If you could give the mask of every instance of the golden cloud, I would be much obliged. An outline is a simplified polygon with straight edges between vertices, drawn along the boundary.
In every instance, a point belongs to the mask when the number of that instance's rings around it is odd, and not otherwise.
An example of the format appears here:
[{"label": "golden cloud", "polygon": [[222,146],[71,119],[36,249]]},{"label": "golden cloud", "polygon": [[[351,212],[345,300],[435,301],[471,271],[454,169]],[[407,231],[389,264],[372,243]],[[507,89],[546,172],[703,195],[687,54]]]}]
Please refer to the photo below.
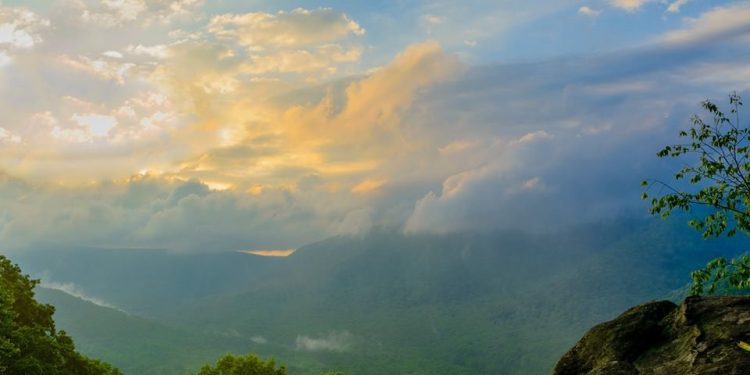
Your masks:
[{"label": "golden cloud", "polygon": [[358,23],[352,20],[345,14],[329,8],[310,10],[299,8],[289,12],[282,11],[275,14],[260,12],[251,12],[240,15],[230,14],[217,16],[212,19],[208,26],[208,31],[220,39],[235,41],[241,45],[256,48],[262,48],[270,46],[300,46],[327,43],[344,37],[350,34],[361,35],[366,32]]}]

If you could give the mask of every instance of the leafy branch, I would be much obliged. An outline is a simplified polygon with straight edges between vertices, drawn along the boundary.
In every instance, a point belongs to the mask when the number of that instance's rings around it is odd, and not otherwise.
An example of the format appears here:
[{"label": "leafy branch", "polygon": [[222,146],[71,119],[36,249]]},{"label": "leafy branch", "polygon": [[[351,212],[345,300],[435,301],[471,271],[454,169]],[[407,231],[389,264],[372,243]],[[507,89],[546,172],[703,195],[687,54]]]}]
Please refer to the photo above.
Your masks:
[{"label": "leafy branch", "polygon": [[[704,238],[718,237],[724,234],[730,237],[740,232],[750,235],[750,215],[747,210],[750,205],[750,128],[741,126],[740,117],[741,97],[736,93],[729,95],[729,115],[721,111],[717,105],[708,100],[702,102],[702,108],[713,117],[709,122],[696,115],[691,118],[691,128],[679,132],[679,136],[687,141],[683,143],[666,146],[656,154],[661,158],[697,157],[697,162],[685,165],[674,174],[675,181],[686,181],[697,188],[693,191],[682,191],[663,181],[652,179],[641,182],[646,189],[641,198],[645,200],[651,198],[650,213],[666,218],[675,210],[689,211],[696,206],[705,206],[713,208],[712,212],[689,222],[690,226],[702,233]],[[714,259],[703,269],[695,271],[691,274],[693,278],[692,294],[701,294],[706,290],[710,293],[715,292],[717,285],[725,282],[732,288],[750,288],[750,258],[741,257],[730,261],[723,258]],[[652,197],[648,191],[659,186],[666,194]]]}]

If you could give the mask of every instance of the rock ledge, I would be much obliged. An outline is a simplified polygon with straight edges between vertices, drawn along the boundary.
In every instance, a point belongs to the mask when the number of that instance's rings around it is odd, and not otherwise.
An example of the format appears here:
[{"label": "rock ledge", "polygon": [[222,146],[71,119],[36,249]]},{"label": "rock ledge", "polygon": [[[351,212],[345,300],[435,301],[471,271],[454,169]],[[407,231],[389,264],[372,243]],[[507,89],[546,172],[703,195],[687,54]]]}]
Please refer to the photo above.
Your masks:
[{"label": "rock ledge", "polygon": [[750,342],[750,297],[689,297],[679,306],[667,300],[648,303],[631,308],[614,320],[595,326],[568,352],[559,361],[553,370],[553,375],[671,375],[686,374],[705,375],[750,374],[750,353],[736,346],[740,340]]}]

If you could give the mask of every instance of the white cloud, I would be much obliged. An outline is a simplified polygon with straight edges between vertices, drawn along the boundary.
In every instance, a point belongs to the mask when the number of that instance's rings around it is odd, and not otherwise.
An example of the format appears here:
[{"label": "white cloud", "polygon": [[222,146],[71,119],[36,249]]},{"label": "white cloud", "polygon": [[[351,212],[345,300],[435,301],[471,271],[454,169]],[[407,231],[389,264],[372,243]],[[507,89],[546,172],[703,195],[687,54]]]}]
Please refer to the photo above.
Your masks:
[{"label": "white cloud", "polygon": [[7,130],[1,127],[0,128],[0,143],[21,143],[21,139],[19,135],[12,134]]},{"label": "white cloud", "polygon": [[543,183],[541,182],[541,178],[537,176],[532,178],[525,181],[524,181],[522,185],[524,189],[530,190],[539,189],[543,188]]},{"label": "white cloud", "polygon": [[483,187],[486,181],[494,176],[500,176],[498,172],[488,168],[484,167],[463,172],[447,178],[443,183],[442,191],[439,195],[431,191],[416,202],[413,212],[406,222],[404,228],[405,232],[429,232],[442,233],[466,229],[474,227],[474,230],[486,230],[486,226],[480,227],[476,226],[476,220],[468,220],[467,215],[472,216],[476,213],[472,206],[472,201],[467,197],[476,196],[481,192],[476,189]]},{"label": "white cloud", "polygon": [[27,48],[34,46],[35,42],[34,37],[25,30],[18,30],[14,24],[7,23],[0,25],[0,44],[9,44],[14,47]]},{"label": "white cloud", "polygon": [[77,285],[69,282],[61,283],[53,281],[44,273],[41,277],[40,287],[60,291],[80,299],[94,304],[99,306],[123,311],[113,305],[108,303],[102,299],[88,295]]},{"label": "white cloud", "polygon": [[106,137],[112,129],[117,125],[117,120],[112,116],[88,113],[90,114],[75,114],[71,119],[80,126],[86,128],[91,135],[95,137]]},{"label": "white cloud", "polygon": [[731,40],[731,39],[750,35],[750,3],[745,2],[727,6],[722,6],[714,8],[702,14],[696,18],[687,18],[683,28],[666,33],[660,39],[661,41],[672,44],[676,44],[697,43],[705,41],[717,40]]},{"label": "white cloud", "polygon": [[64,128],[59,126],[55,126],[51,131],[50,135],[55,139],[66,142],[71,143],[81,143],[90,142],[92,138],[91,134],[86,129],[76,128]]},{"label": "white cloud", "polygon": [[268,340],[262,336],[258,335],[259,336],[254,336],[250,338],[251,341],[255,343],[263,345],[268,343]]},{"label": "white cloud", "polygon": [[667,9],[667,12],[674,13],[680,12],[680,8],[692,0],[676,0],[669,4],[669,5]]},{"label": "white cloud", "polygon": [[350,350],[351,346],[352,336],[349,332],[345,331],[339,332],[331,332],[326,336],[315,338],[303,335],[297,336],[295,343],[297,350],[310,351],[327,351],[342,352]]},{"label": "white cloud", "polygon": [[8,46],[18,48],[30,48],[43,41],[39,33],[50,26],[50,21],[28,10],[21,8],[5,8],[0,6],[0,46]]},{"label": "white cloud", "polygon": [[141,55],[153,57],[159,59],[165,59],[168,55],[168,46],[163,44],[159,45],[146,46],[139,44],[134,46],[132,45],[127,47],[127,51],[132,54],[137,55]]},{"label": "white cloud", "polygon": [[104,56],[117,59],[121,59],[124,57],[122,53],[115,51],[106,51],[101,54]]},{"label": "white cloud", "polygon": [[427,24],[436,25],[443,23],[443,18],[435,15],[429,14],[425,14],[427,15],[422,16],[422,18]]},{"label": "white cloud", "polygon": [[600,15],[602,11],[598,10],[595,10],[587,6],[582,6],[578,9],[578,13],[587,16],[592,17],[596,17]]}]

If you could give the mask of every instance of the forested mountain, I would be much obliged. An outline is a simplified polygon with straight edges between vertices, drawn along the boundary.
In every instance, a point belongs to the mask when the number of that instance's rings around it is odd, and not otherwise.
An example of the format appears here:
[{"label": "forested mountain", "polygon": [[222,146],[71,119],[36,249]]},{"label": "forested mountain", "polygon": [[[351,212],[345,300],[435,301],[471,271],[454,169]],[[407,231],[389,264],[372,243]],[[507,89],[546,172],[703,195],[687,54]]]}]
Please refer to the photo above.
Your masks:
[{"label": "forested mountain", "polygon": [[743,239],[705,241],[678,220],[666,222],[655,219],[626,219],[578,227],[553,234],[539,235],[514,231],[485,234],[409,235],[384,230],[359,237],[337,237],[306,246],[287,258],[270,258],[238,253],[176,254],[161,251],[88,249],[35,252],[17,255],[24,266],[72,293],[117,307],[121,311],[94,305],[54,291],[42,291],[39,296],[58,305],[58,321],[71,332],[85,352],[111,362],[131,374],[179,373],[218,356],[223,351],[276,356],[295,375],[338,369],[348,374],[402,373],[407,374],[548,374],[556,359],[592,324],[611,318],[629,306],[648,300],[680,296],[689,280],[688,272],[715,255],[742,252],[749,243]]}]

